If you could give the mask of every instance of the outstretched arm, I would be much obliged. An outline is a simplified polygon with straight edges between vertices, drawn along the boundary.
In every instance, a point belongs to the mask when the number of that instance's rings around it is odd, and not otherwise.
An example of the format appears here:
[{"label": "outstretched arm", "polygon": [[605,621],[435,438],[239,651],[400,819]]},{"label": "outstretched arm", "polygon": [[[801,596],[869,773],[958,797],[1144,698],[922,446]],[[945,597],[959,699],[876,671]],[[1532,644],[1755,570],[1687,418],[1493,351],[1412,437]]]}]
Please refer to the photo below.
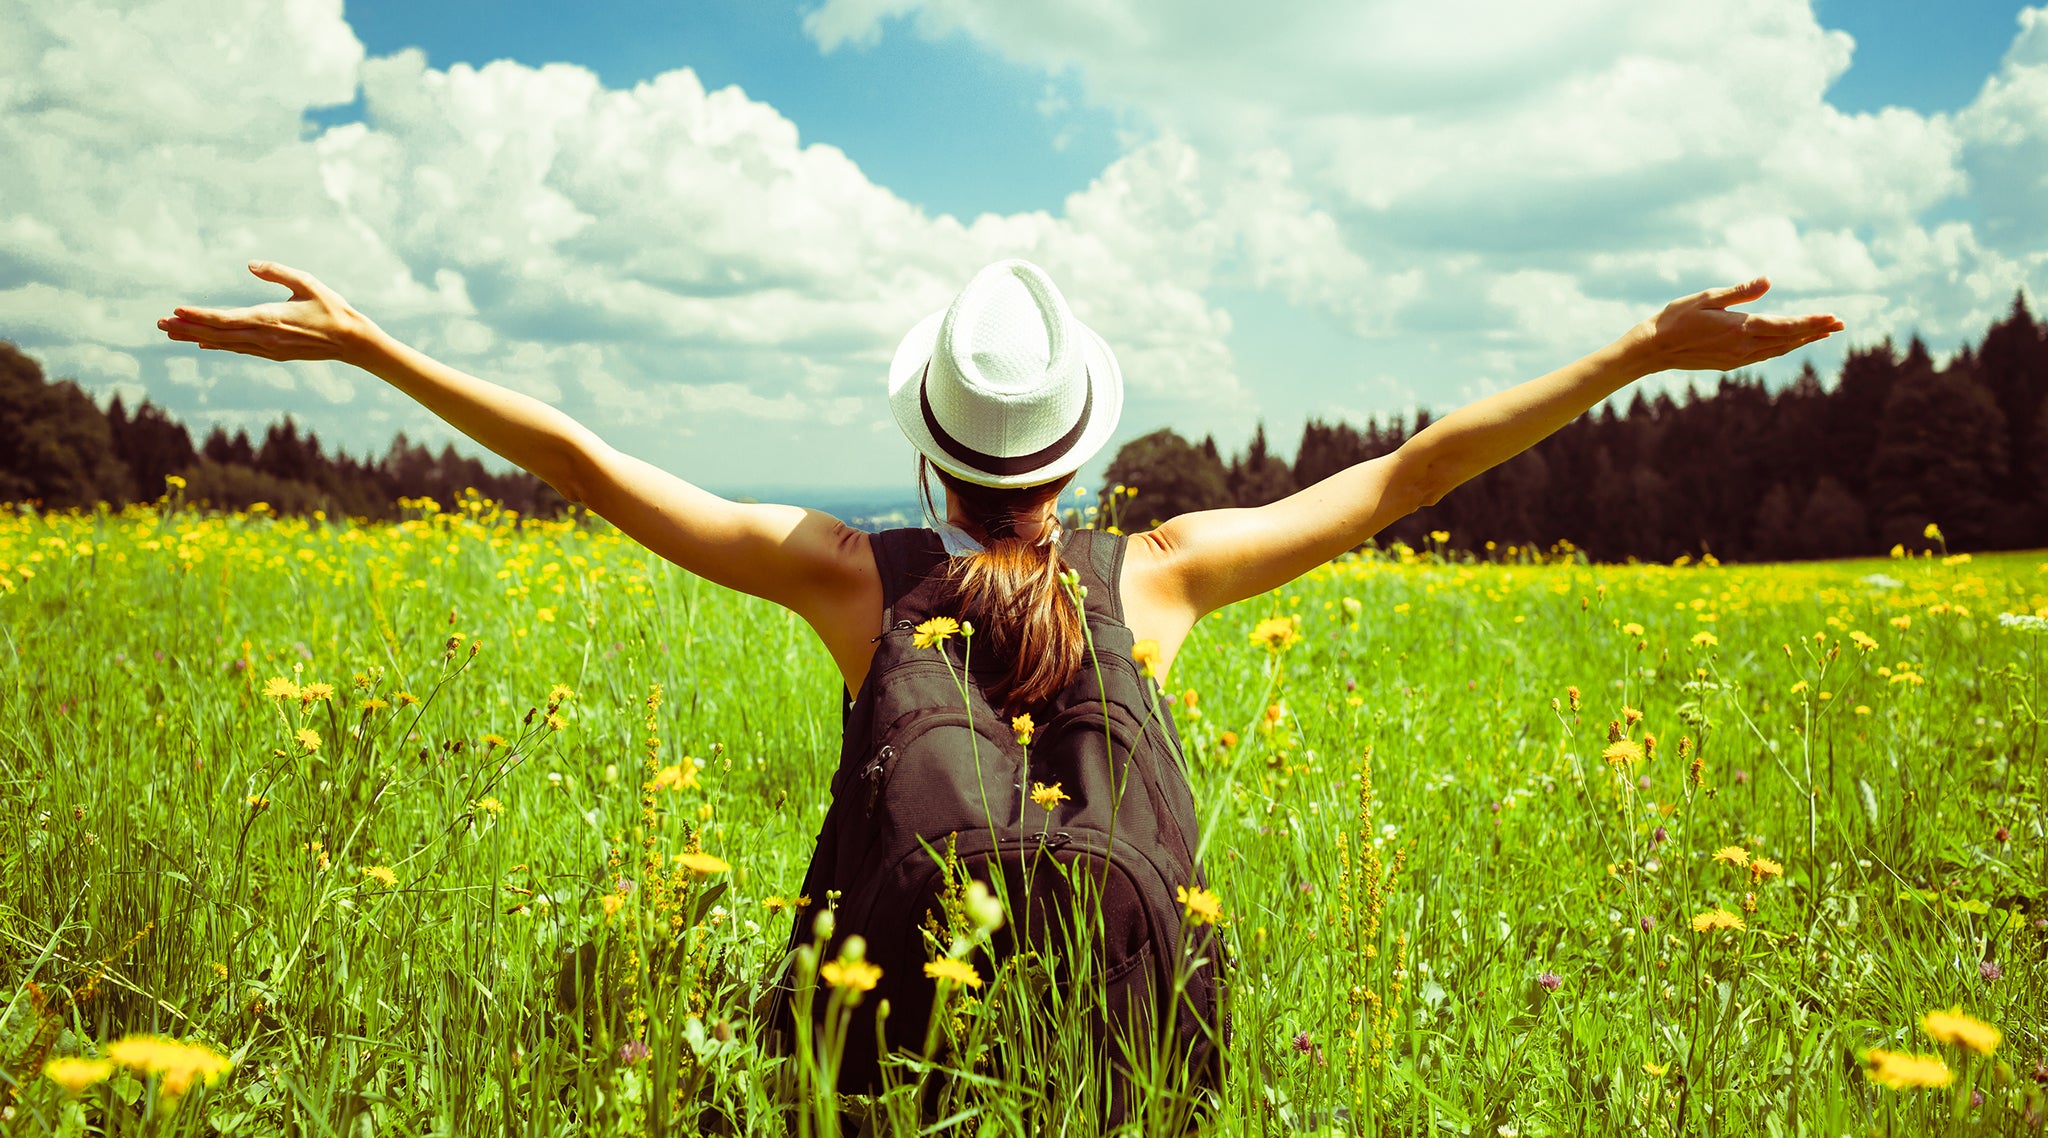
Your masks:
[{"label": "outstretched arm", "polygon": [[1158,577],[1152,594],[1168,600],[1189,624],[1219,607],[1275,588],[1361,543],[1399,518],[1439,500],[1456,486],[1524,451],[1633,380],[1667,369],[1730,371],[1772,358],[1839,331],[1843,324],[1831,315],[1776,317],[1730,311],[1731,306],[1759,299],[1769,288],[1768,280],[1761,279],[1676,300],[1602,349],[1553,372],[1470,404],[1424,429],[1390,455],[1353,466],[1278,502],[1257,508],[1208,511],[1177,517],[1142,537]]},{"label": "outstretched arm", "polygon": [[[341,360],[375,375],[413,398],[469,437],[546,481],[570,501],[586,505],[655,552],[702,577],[791,607],[823,632],[829,626],[866,627],[842,618],[880,608],[879,587],[860,535],[822,513],[794,507],[733,503],[613,449],[572,418],[546,403],[461,372],[399,342],[312,276],[271,262],[252,262],[250,272],[293,291],[287,300],[231,310],[183,306],[157,324],[171,339],[273,360]],[[826,635],[836,657],[844,653],[831,635]]]}]

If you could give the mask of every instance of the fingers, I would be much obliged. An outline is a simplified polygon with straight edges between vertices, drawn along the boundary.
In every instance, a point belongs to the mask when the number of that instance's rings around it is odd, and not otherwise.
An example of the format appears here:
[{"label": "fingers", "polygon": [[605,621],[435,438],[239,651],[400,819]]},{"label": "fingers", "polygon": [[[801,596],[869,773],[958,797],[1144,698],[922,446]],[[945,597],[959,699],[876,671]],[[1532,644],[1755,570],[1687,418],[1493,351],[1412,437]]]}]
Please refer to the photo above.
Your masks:
[{"label": "fingers", "polygon": [[1767,277],[1761,276],[1740,284],[1708,290],[1701,294],[1701,307],[1714,308],[1725,308],[1759,299],[1769,291],[1770,283]]},{"label": "fingers", "polygon": [[248,268],[251,273],[261,279],[288,287],[297,296],[318,294],[322,287],[317,280],[305,272],[270,261],[256,260],[249,263]]}]

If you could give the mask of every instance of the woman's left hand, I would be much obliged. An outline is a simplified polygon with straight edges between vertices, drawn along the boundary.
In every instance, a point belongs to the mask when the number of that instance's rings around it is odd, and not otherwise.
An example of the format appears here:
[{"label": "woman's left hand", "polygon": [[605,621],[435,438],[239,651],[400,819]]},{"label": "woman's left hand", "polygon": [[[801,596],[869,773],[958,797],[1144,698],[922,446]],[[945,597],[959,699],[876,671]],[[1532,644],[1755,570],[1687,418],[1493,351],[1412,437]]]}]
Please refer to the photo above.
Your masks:
[{"label": "woman's left hand", "polygon": [[1760,299],[1771,286],[1762,276],[1744,284],[1705,291],[1670,302],[1662,311],[1630,330],[1628,350],[1645,373],[1670,369],[1714,371],[1730,371],[1770,359],[1819,340],[1844,328],[1843,322],[1829,313],[1790,317],[1730,311],[1733,306]]},{"label": "woman's left hand", "polygon": [[375,324],[351,307],[341,296],[309,274],[273,262],[253,260],[247,268],[258,278],[285,286],[293,292],[289,299],[246,307],[223,309],[178,306],[171,317],[159,320],[157,325],[170,339],[198,344],[202,349],[229,351],[274,360],[346,360],[375,330]]}]

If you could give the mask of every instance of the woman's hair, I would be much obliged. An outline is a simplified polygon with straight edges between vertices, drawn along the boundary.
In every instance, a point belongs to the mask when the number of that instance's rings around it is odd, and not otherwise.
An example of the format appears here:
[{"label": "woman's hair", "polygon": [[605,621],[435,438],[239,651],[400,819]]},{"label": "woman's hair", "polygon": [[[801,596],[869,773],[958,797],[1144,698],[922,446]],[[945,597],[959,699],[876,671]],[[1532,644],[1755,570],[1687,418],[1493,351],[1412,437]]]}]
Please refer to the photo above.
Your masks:
[{"label": "woman's hair", "polygon": [[960,480],[920,456],[918,481],[927,510],[935,517],[945,517],[934,507],[927,472],[935,473],[965,514],[984,551],[951,560],[949,584],[962,619],[973,622],[977,662],[989,665],[974,668],[985,696],[999,712],[1011,716],[1048,701],[1072,681],[1084,661],[1085,639],[1082,616],[1060,578],[1066,568],[1057,541],[1016,535],[1018,526],[1031,524],[1072,479],[1072,475],[1032,487],[988,488]]}]

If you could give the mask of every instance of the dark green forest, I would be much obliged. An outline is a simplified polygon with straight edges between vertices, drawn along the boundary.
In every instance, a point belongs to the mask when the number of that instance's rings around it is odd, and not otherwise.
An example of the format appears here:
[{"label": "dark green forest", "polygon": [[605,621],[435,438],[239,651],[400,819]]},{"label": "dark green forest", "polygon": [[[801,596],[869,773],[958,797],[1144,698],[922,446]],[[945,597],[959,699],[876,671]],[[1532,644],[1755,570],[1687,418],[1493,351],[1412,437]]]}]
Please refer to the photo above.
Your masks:
[{"label": "dark green forest", "polygon": [[8,343],[0,342],[0,502],[35,502],[47,508],[76,508],[154,500],[165,493],[168,475],[183,477],[185,500],[229,511],[265,502],[275,512],[384,519],[398,516],[400,498],[430,497],[446,505],[469,487],[526,515],[560,514],[568,504],[542,481],[522,472],[494,475],[478,460],[445,447],[437,454],[399,434],[381,460],[369,461],[326,451],[315,433],[302,433],[289,417],[267,427],[259,443],[240,430],[231,435],[216,426],[197,447],[184,426],[146,400],[131,412],[117,396],[104,411],[73,381],[46,381],[39,365]]},{"label": "dark green forest", "polygon": [[[2048,330],[2017,296],[2008,315],[1940,368],[1917,337],[1901,351],[1890,342],[1850,352],[1832,381],[1809,368],[1778,391],[1739,373],[1681,400],[1638,393],[1624,409],[1609,404],[1389,530],[1382,538],[1422,545],[1432,531],[1448,531],[1451,546],[1477,551],[1569,541],[1599,560],[1668,560],[1687,554],[1751,561],[1879,554],[1900,543],[1918,549],[1927,523],[1939,524],[1951,550],[2048,547]],[[469,486],[525,514],[559,514],[567,504],[541,481],[521,472],[497,474],[446,446],[437,454],[400,436],[374,461],[333,452],[287,417],[268,427],[260,441],[216,427],[196,446],[186,428],[147,400],[131,411],[117,397],[104,411],[73,381],[47,381],[35,361],[0,342],[0,499],[60,508],[156,499],[173,473],[185,479],[187,500],[226,510],[263,502],[278,512],[376,518],[396,516],[400,498],[431,497],[445,503]],[[1140,489],[1120,504],[1122,528],[1133,529],[1191,510],[1268,503],[1356,463],[1389,453],[1431,421],[1427,411],[1407,420],[1308,423],[1290,463],[1271,447],[1262,424],[1243,453],[1225,456],[1210,437],[1195,443],[1166,428],[1125,443],[1110,464],[1106,481]]]},{"label": "dark green forest", "polygon": [[[1935,522],[1952,550],[2048,547],[2048,331],[2017,296],[2008,315],[1941,368],[1916,336],[1901,353],[1891,342],[1850,352],[1831,383],[1809,367],[1791,384],[1776,391],[1740,373],[1682,401],[1639,394],[1621,411],[1611,403],[1572,423],[1525,454],[1465,484],[1432,507],[1399,521],[1380,538],[1422,546],[1432,531],[1448,531],[1451,546],[1475,551],[1570,541],[1596,560],[1671,560],[1686,554],[1755,561],[1843,557],[1925,547],[1924,527]],[[1210,438],[1195,444],[1166,429],[1126,443],[1108,470],[1107,481],[1140,488],[1122,509],[1123,528],[1133,529],[1186,511],[1271,502],[1355,463],[1389,453],[1431,421],[1426,411],[1411,421],[1307,424],[1292,464],[1273,453],[1261,426],[1244,454],[1225,457]]]}]

